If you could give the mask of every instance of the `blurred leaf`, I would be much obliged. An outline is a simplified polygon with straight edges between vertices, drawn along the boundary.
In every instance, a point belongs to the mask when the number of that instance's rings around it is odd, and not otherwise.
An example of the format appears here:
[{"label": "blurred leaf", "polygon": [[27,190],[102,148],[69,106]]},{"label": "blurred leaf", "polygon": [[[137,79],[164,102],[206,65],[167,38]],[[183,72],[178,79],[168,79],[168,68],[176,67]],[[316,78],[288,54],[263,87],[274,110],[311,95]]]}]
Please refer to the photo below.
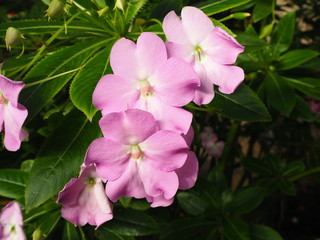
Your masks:
[{"label": "blurred leaf", "polygon": [[223,223],[223,235],[229,240],[251,240],[249,231],[249,227],[247,223],[246,223],[241,219],[237,217],[231,216],[227,216],[229,217],[225,217]]},{"label": "blurred leaf", "polygon": [[276,69],[280,70],[284,70],[291,69],[300,65],[318,56],[318,52],[313,50],[303,49],[295,49],[297,50],[293,50],[286,53],[279,58],[280,64],[279,68]]},{"label": "blurred leaf", "polygon": [[215,224],[214,222],[209,221],[205,219],[197,218],[185,218],[181,219],[178,219],[172,222],[165,228],[161,231],[160,240],[184,240],[197,239],[201,239],[201,236],[206,236],[208,232],[214,228]]},{"label": "blurred leaf", "polygon": [[264,175],[271,175],[273,172],[264,162],[259,159],[255,158],[247,157],[241,160],[241,163],[244,167],[247,170],[254,173]]},{"label": "blurred leaf", "polygon": [[278,182],[280,190],[284,193],[288,195],[296,196],[294,195],[296,195],[296,191],[295,186],[292,182],[284,178],[280,178]]},{"label": "blurred leaf", "polygon": [[270,35],[273,29],[274,25],[274,21],[272,22],[271,23],[264,26],[263,27],[262,29],[261,27],[259,38],[263,39],[264,38]]},{"label": "blurred leaf", "polygon": [[55,227],[59,221],[61,216],[60,208],[59,210],[48,212],[40,217],[35,223],[36,226],[38,226],[38,229],[36,230],[40,230],[41,235],[45,240],[47,237]]},{"label": "blurred leaf", "polygon": [[30,174],[29,181],[26,190],[26,203],[27,211],[39,205],[59,192],[70,179],[78,174],[86,152],[86,150],[91,141],[100,136],[101,134],[97,121],[98,119],[92,124],[90,124],[86,117],[76,109],[67,115],[56,129],[47,140],[36,159]]},{"label": "blurred leaf", "polygon": [[283,176],[287,176],[287,177],[295,175],[301,173],[305,170],[306,166],[305,166],[304,162],[300,161],[293,161],[289,163],[288,163],[286,167],[286,169],[282,174]]},{"label": "blurred leaf", "polygon": [[34,160],[26,160],[22,162],[20,168],[21,170],[29,173],[31,170],[34,163]]},{"label": "blurred leaf", "polygon": [[271,37],[271,43],[274,47],[274,53],[279,54],[286,51],[290,46],[294,35],[295,29],[295,11],[288,13],[283,17],[280,20],[274,29],[274,31]]},{"label": "blurred leaf", "polygon": [[126,208],[129,206],[132,199],[132,197],[121,197],[120,196],[119,201],[125,209]]},{"label": "blurred leaf", "polygon": [[128,23],[136,16],[139,11],[148,1],[149,0],[128,0],[127,3],[127,7],[125,17],[127,23]]},{"label": "blurred leaf", "polygon": [[97,231],[98,239],[101,240],[133,240],[136,238],[129,236],[124,236],[118,233],[110,231],[109,229],[103,227],[99,227],[96,231]]},{"label": "blurred leaf", "polygon": [[[174,11],[177,13],[181,10],[182,0],[162,0],[155,6],[150,15],[150,18],[155,18],[160,20],[161,22],[167,14],[171,11],[173,10]],[[162,32],[162,27],[161,30]]]},{"label": "blurred leaf", "polygon": [[69,221],[65,221],[65,223],[62,236],[62,240],[79,240],[81,239],[77,230],[77,229],[74,224],[70,223]]},{"label": "blurred leaf", "polygon": [[254,225],[250,225],[252,240],[283,240],[283,239],[279,234],[278,232],[271,228],[263,225],[259,225],[255,224]]},{"label": "blurred leaf", "polygon": [[253,10],[253,21],[256,22],[257,22],[268,16],[270,14],[271,14],[274,9],[274,0],[256,0],[256,4]]},{"label": "blurred leaf", "polygon": [[320,78],[311,78],[306,77],[302,78],[294,78],[296,79],[290,78],[284,78],[286,81],[290,83],[290,85],[309,96],[310,96],[316,99],[320,100]]},{"label": "blurred leaf", "polygon": [[130,202],[130,203],[129,207],[140,211],[144,211],[150,209],[150,203],[148,202],[144,199],[138,199],[132,198]]},{"label": "blurred leaf", "polygon": [[109,54],[112,46],[114,42],[111,38],[106,48],[101,51],[93,57],[86,63],[85,67],[80,70],[75,77],[70,87],[70,97],[75,106],[80,110],[84,112],[88,119],[91,121],[98,109],[95,108],[92,103],[92,95],[95,88],[97,84],[101,77],[108,73],[112,73],[112,69],[108,68],[110,58]]},{"label": "blurred leaf", "polygon": [[296,102],[295,93],[291,86],[283,79],[283,77],[275,73],[268,71],[265,80],[265,85],[269,104],[279,111],[280,112],[288,116],[291,112]]},{"label": "blurred leaf", "polygon": [[221,111],[218,112],[222,115],[231,119],[242,121],[259,122],[259,121],[263,122],[271,120],[270,116],[265,106],[259,98],[249,87],[242,83],[235,91],[234,93],[230,94],[225,94],[218,92],[220,91],[215,91],[216,94],[212,102],[206,106],[217,108]]},{"label": "blurred leaf", "polygon": [[212,22],[213,22],[214,26],[219,27],[228,33],[230,36],[235,37],[236,37],[236,34],[235,34],[227,27],[221,22],[215,19],[211,18]]},{"label": "blurred leaf", "polygon": [[16,169],[0,169],[0,196],[1,196],[9,198],[16,199],[23,197],[25,189],[28,176],[28,173],[24,171]]},{"label": "blurred leaf", "polygon": [[233,197],[232,207],[233,213],[238,214],[243,214],[248,213],[252,211],[260,205],[264,199],[265,196],[267,192],[265,188],[259,187],[251,187],[243,190],[235,194],[234,199]]},{"label": "blurred leaf", "polygon": [[254,36],[250,34],[242,32],[244,33],[241,33],[237,34],[237,38],[236,38],[239,43],[245,47],[245,51],[246,53],[260,50],[268,46],[268,43],[257,36]]},{"label": "blurred leaf", "polygon": [[264,188],[268,189],[269,192],[273,192],[277,190],[279,187],[279,179],[276,177],[271,177],[267,178],[259,179],[257,182],[257,186],[260,186]]},{"label": "blurred leaf", "polygon": [[113,217],[114,216],[113,220],[108,222],[104,224],[101,228],[105,228],[113,232],[126,236],[142,236],[151,234],[159,231],[159,225],[152,217],[141,211],[136,210],[128,208],[129,209],[114,209]]},{"label": "blurred leaf", "polygon": [[222,170],[218,168],[213,168],[208,175],[208,181],[212,183],[212,187],[216,190],[218,194],[220,194],[228,188],[228,185],[227,180]]},{"label": "blurred leaf", "polygon": [[290,116],[296,118],[303,119],[301,120],[310,121],[308,122],[314,121],[314,116],[311,110],[309,105],[304,99],[297,95],[296,98],[296,104]]},{"label": "blurred leaf", "polygon": [[205,202],[199,197],[192,193],[186,192],[179,192],[177,195],[177,199],[181,208],[187,213],[195,216],[200,215],[205,211],[208,206],[209,205]]},{"label": "blurred leaf", "polygon": [[241,5],[251,1],[252,0],[220,0],[214,1],[210,0],[208,1],[202,2],[195,5],[196,7],[201,9],[205,14],[209,16],[217,13],[222,12],[227,10]]}]

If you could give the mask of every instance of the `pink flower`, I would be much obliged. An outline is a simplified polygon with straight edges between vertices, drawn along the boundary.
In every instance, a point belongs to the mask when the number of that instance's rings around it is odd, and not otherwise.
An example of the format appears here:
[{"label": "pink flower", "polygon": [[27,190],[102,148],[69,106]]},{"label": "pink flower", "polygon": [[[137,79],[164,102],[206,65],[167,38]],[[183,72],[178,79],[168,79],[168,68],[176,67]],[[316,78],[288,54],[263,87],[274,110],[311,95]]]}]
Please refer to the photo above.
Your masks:
[{"label": "pink flower", "polygon": [[106,195],[101,178],[97,176],[95,167],[96,166],[92,165],[88,167],[82,167],[82,172],[78,178],[72,178],[70,182],[66,184],[63,190],[59,193],[57,201],[62,204],[61,216],[76,225],[82,226],[88,223],[98,227],[105,222],[113,218],[112,210],[112,206],[109,201]]},{"label": "pink flower", "polygon": [[244,79],[244,73],[242,69],[236,66],[230,65],[235,62],[238,55],[242,52],[244,48],[238,44],[236,40],[219,27],[215,27],[210,19],[200,10],[194,7],[184,7],[181,12],[182,20],[172,11],[167,14],[163,22],[163,29],[169,42],[166,45],[169,57],[175,56],[183,59],[192,64],[201,81],[201,85],[196,90],[194,101],[198,105],[210,103],[214,96],[213,84],[219,86],[219,91],[229,94],[233,92]]},{"label": "pink flower", "polygon": [[313,98],[309,98],[308,101],[311,111],[315,114],[319,112],[320,110],[320,101]]},{"label": "pink flower", "polygon": [[113,112],[125,111],[127,109],[135,108],[151,112],[159,124],[160,128],[170,130],[186,133],[191,125],[192,118],[192,114],[180,107],[189,103],[194,98],[195,88],[200,84],[197,75],[189,64],[181,59],[174,57],[168,59],[165,44],[158,36],[153,33],[144,32],[138,39],[136,44],[130,40],[123,38],[117,41],[112,49],[110,57],[110,63],[113,70],[114,74],[108,74],[100,79],[93,94],[93,103],[98,109],[102,110],[103,115]]},{"label": "pink flower", "polygon": [[19,204],[16,202],[11,202],[5,206],[2,210],[1,214],[0,215],[0,239],[3,240],[26,240],[26,237],[23,230],[23,220],[21,210]]},{"label": "pink flower", "polygon": [[179,180],[175,171],[184,165],[188,156],[188,147],[184,139],[178,133],[167,130],[158,130],[157,124],[154,117],[148,112],[137,109],[130,109],[124,112],[111,113],[102,117],[99,123],[103,133],[104,137],[94,140],[88,148],[85,160],[85,165],[95,164],[99,176],[107,180],[106,191],[107,195],[112,201],[116,201],[121,196],[140,198],[146,197],[152,207],[161,206],[167,206],[171,204],[179,186]]},{"label": "pink flower", "polygon": [[219,158],[222,154],[224,148],[224,144],[226,144],[222,141],[218,141],[218,138],[216,134],[214,133],[212,128],[210,127],[205,127],[203,132],[200,135],[201,142],[206,151],[207,151],[208,155],[214,157]]},{"label": "pink flower", "polygon": [[4,145],[7,150],[11,151],[15,151],[19,149],[22,141],[29,135],[24,129],[21,128],[28,114],[28,112],[25,107],[18,103],[18,96],[20,92],[24,86],[24,82],[16,82],[9,79],[1,75],[0,76],[0,132],[1,132],[4,124]]}]

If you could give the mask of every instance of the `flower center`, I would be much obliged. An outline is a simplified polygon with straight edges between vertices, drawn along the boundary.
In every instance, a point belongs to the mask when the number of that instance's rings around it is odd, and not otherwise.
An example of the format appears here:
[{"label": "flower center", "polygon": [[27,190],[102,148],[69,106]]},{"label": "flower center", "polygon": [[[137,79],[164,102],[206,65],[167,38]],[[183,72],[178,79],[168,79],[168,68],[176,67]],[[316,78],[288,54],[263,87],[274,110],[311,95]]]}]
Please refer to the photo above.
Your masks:
[{"label": "flower center", "polygon": [[137,161],[142,160],[143,156],[142,152],[139,146],[137,145],[133,145],[131,149],[131,158]]},{"label": "flower center", "polygon": [[95,184],[95,179],[91,177],[89,180],[89,185],[92,186]]},{"label": "flower center", "polygon": [[2,92],[0,90],[0,104],[3,104],[7,102],[6,98],[4,97]]},{"label": "flower center", "polygon": [[201,47],[200,46],[196,46],[194,49],[195,51],[194,55],[195,53],[195,60],[199,62],[204,58],[205,54]]},{"label": "flower center", "polygon": [[140,88],[141,96],[146,97],[152,96],[153,94],[153,89],[152,87],[147,80],[142,80],[140,83]]}]

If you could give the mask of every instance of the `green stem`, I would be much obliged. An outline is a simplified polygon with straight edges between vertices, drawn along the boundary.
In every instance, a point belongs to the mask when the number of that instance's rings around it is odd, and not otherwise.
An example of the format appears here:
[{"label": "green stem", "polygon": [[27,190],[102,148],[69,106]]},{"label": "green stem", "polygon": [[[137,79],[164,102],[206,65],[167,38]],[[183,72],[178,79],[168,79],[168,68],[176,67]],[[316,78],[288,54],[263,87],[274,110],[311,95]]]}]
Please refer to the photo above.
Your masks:
[{"label": "green stem", "polygon": [[320,167],[315,167],[317,168],[313,168],[303,172],[287,179],[290,181],[295,181],[307,176],[312,175],[316,173],[320,173]]},{"label": "green stem", "polygon": [[39,50],[35,57],[32,60],[26,67],[18,76],[16,79],[17,80],[19,80],[34,64],[40,59],[42,54],[47,47],[47,46],[51,44],[65,28],[66,25],[67,25],[75,19],[80,13],[78,13],[74,15],[66,22],[66,24],[62,26],[51,36]]}]

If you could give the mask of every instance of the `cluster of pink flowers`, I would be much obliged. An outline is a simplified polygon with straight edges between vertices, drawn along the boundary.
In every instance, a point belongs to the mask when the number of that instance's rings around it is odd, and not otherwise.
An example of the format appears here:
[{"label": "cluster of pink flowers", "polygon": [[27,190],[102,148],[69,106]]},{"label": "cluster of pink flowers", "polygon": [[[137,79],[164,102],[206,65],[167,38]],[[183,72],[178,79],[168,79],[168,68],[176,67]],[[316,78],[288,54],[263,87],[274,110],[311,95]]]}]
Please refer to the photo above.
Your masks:
[{"label": "cluster of pink flowers", "polygon": [[204,127],[203,131],[200,135],[201,143],[208,155],[212,157],[219,158],[222,154],[224,147],[225,144],[224,141],[218,141],[218,137],[214,132],[212,128],[213,127]]},{"label": "cluster of pink flowers", "polygon": [[232,65],[243,48],[235,40],[219,27],[214,27],[212,21],[199,9],[192,7],[183,7],[181,20],[172,10],[164,19],[163,28],[169,42],[164,43],[156,34],[147,32],[141,34],[136,43],[124,38],[117,41],[111,50],[110,63],[113,73],[106,75],[100,79],[93,94],[93,104],[102,111],[102,117],[99,122],[103,137],[95,140],[89,145],[79,178],[73,178],[59,194],[58,200],[62,205],[62,216],[76,225],[83,225],[87,223],[98,226],[112,218],[112,206],[108,199],[114,202],[122,196],[140,198],[144,198],[151,203],[151,207],[166,206],[171,204],[178,189],[189,189],[195,184],[198,171],[198,161],[196,155],[189,148],[193,139],[192,114],[181,108],[192,101],[199,105],[209,103],[214,97],[213,85],[218,85],[221,92],[231,94],[244,78],[243,69]]}]

